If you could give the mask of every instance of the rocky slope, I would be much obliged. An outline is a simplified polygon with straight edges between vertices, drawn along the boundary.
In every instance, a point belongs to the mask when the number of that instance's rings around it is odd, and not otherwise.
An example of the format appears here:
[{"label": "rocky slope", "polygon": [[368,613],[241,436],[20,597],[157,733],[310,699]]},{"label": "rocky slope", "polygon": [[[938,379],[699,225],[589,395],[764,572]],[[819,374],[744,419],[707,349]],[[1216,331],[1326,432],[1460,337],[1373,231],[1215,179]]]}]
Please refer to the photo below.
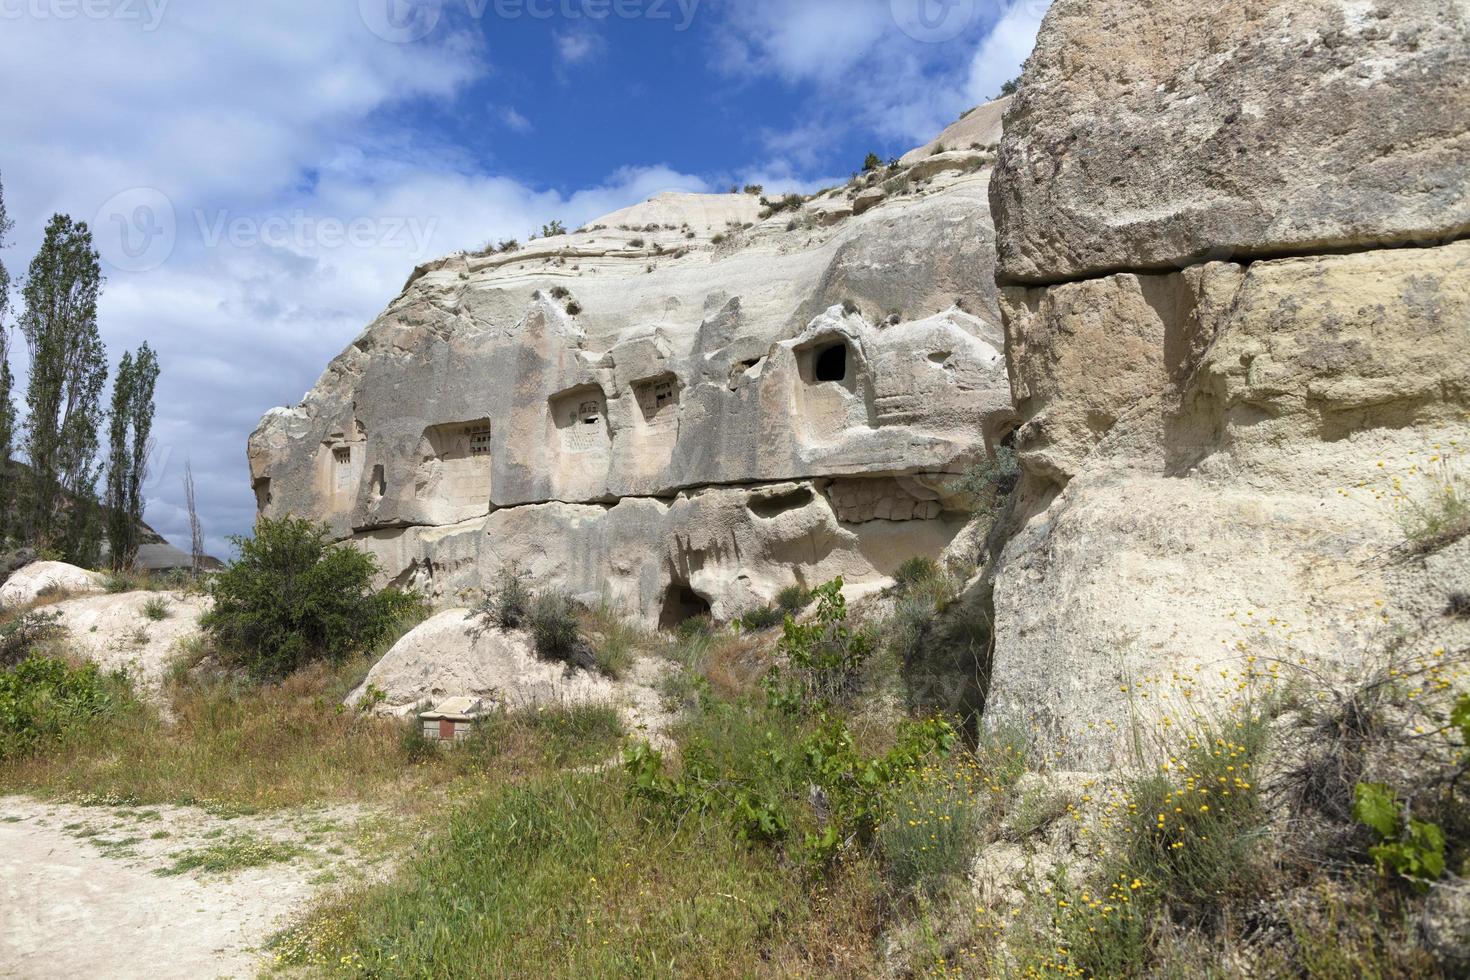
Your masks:
[{"label": "rocky slope", "polygon": [[1470,11],[1456,0],[1256,2],[1204,9],[1158,0],[1057,0],[1046,20],[1006,123],[991,193],[997,227],[998,269],[1024,477],[1014,534],[992,576],[996,644],[989,716],[1023,723],[1048,736],[1068,760],[1094,770],[1130,760],[1137,723],[1234,689],[1253,673],[1283,674],[1305,667],[1341,676],[1368,670],[1397,636],[1417,645],[1467,642],[1467,622],[1445,614],[1453,593],[1470,591],[1470,537],[1413,542],[1465,480],[1470,434]]},{"label": "rocky slope", "polygon": [[401,296],[331,366],[300,406],[268,413],[250,442],[251,471],[262,513],[312,516],[379,557],[389,576],[443,597],[488,583],[509,561],[576,593],[597,594],[649,620],[671,622],[701,610],[731,616],[794,583],[813,585],[842,574],[855,587],[880,585],[908,557],[943,553],[968,522],[966,502],[951,490],[952,480],[1008,431],[1012,417],[995,286],[988,184],[1000,111],[991,105],[961,123],[970,142],[923,154],[807,200],[763,203],[754,195],[665,194],[565,235],[539,239],[518,250],[456,255],[417,268]]}]

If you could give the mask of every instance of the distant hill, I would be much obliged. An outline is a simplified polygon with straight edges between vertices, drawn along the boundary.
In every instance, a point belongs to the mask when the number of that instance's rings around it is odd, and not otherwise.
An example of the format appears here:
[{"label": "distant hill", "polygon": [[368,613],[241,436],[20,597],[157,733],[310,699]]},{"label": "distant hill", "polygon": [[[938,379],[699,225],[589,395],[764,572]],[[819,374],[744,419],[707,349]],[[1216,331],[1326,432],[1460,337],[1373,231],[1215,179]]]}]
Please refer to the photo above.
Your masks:
[{"label": "distant hill", "polygon": [[[142,569],[152,572],[191,567],[192,562],[190,554],[172,544],[144,521],[138,524],[140,535],[140,545],[137,563]],[[29,467],[23,462],[12,460],[4,464],[4,479],[19,484],[29,477]],[[206,569],[222,568],[222,563],[217,559],[206,556],[204,563]],[[102,505],[101,521],[105,528],[111,510]],[[107,554],[107,542],[103,539],[103,554]]]}]

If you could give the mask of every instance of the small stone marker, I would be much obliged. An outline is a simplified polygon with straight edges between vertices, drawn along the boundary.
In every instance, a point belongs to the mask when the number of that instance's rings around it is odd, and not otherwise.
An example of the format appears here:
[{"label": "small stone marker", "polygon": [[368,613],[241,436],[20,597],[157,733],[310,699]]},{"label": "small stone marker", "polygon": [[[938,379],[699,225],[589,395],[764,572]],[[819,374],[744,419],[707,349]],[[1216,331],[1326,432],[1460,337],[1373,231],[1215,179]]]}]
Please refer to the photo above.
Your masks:
[{"label": "small stone marker", "polygon": [[424,736],[430,740],[448,744],[469,738],[477,721],[484,713],[484,705],[480,699],[468,697],[455,697],[444,701],[419,716]]}]

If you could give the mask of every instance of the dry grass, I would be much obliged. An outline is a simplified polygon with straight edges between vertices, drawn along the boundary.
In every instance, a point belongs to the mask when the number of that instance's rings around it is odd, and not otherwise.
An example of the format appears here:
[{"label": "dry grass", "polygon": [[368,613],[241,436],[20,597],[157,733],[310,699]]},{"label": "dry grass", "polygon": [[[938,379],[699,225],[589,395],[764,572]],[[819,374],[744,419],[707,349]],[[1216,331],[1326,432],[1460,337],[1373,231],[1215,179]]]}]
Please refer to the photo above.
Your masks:
[{"label": "dry grass", "polygon": [[[312,666],[277,684],[256,686],[226,678],[183,677],[170,685],[171,722],[155,707],[131,698],[108,719],[80,728],[43,753],[0,764],[0,787],[51,797],[104,796],[146,803],[207,803],[244,813],[328,801],[409,803],[429,790],[461,780],[492,778],[511,780],[556,764],[560,755],[583,765],[611,755],[617,740],[615,713],[610,737],[605,717],[590,726],[579,720],[587,713],[611,714],[611,709],[570,709],[493,718],[477,751],[427,751],[410,736],[411,723],[365,715],[341,707],[341,700],[366,671],[366,661],[336,667]],[[558,722],[569,730],[565,737],[557,735]]]}]

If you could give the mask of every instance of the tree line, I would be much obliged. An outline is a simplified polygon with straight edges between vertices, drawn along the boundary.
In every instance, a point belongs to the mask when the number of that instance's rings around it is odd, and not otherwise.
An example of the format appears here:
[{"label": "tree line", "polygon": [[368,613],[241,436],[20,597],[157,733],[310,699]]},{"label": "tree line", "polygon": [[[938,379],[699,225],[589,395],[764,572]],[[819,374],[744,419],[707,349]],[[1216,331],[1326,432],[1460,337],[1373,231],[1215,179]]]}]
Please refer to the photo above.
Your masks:
[{"label": "tree line", "polygon": [[[89,226],[64,214],[53,214],[46,227],[42,243],[18,286],[20,311],[12,324],[12,279],[0,255],[0,548],[26,544],[42,554],[88,568],[100,566],[104,539],[112,569],[130,568],[138,553],[159,361],[147,343],[122,357],[113,384],[110,408],[102,403],[109,373],[106,352],[98,327],[98,300],[105,280]],[[14,398],[16,381],[10,366],[16,324],[24,341],[28,361],[23,420],[17,414]],[[0,181],[0,250],[5,248],[14,225],[7,215]],[[17,449],[28,465],[22,468],[11,462]],[[101,441],[105,428],[107,443],[105,458]]]}]

